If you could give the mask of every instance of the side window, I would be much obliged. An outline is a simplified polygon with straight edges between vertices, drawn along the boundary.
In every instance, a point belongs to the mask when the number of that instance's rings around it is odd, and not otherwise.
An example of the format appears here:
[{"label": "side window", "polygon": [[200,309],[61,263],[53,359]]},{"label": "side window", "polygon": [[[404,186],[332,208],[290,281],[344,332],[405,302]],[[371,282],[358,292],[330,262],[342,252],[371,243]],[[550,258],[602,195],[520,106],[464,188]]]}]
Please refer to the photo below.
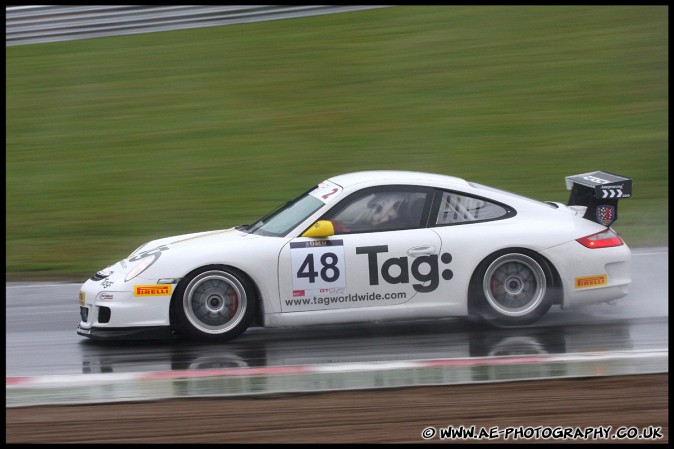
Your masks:
[{"label": "side window", "polygon": [[427,190],[419,191],[408,187],[392,186],[386,189],[380,188],[370,189],[351,195],[326,214],[323,219],[332,221],[336,234],[388,231],[417,228],[421,226],[423,217],[424,205],[429,194]]},{"label": "side window", "polygon": [[436,225],[442,225],[462,223],[500,218],[508,215],[508,210],[502,206],[482,199],[463,195],[452,192],[443,192],[437,218],[435,222]]}]

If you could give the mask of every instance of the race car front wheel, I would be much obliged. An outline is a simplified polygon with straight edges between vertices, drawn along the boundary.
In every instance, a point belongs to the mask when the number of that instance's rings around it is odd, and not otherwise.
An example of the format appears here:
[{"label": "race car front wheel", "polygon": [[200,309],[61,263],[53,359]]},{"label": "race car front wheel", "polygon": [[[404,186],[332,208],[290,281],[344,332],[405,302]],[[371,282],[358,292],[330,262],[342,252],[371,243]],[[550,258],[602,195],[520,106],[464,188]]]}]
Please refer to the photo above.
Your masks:
[{"label": "race car front wheel", "polygon": [[514,326],[530,324],[541,318],[551,307],[553,300],[553,276],[547,263],[532,253],[518,252],[500,252],[488,258],[480,264],[473,279],[471,287],[471,298],[475,303],[478,314],[489,323],[499,326]]},{"label": "race car front wheel", "polygon": [[179,333],[196,340],[207,341],[226,341],[236,337],[246,330],[253,318],[255,310],[255,297],[254,290],[250,282],[243,274],[228,268],[219,266],[207,266],[194,271],[184,278],[179,284],[175,292],[172,303],[172,318],[175,322],[174,326]]}]

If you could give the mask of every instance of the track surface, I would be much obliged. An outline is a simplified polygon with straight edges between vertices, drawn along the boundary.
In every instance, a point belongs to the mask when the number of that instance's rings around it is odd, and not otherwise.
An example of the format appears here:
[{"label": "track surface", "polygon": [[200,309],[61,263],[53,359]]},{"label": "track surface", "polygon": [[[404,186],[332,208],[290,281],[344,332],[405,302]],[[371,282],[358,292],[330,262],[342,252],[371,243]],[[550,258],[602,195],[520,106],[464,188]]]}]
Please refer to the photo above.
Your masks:
[{"label": "track surface", "polygon": [[[615,432],[621,425],[647,431],[650,426],[661,427],[662,439],[642,441],[668,442],[668,374],[617,377],[414,388],[353,392],[339,392],[252,399],[191,399],[104,405],[7,408],[7,442],[423,442],[420,432],[427,426],[470,425],[489,427],[524,426],[612,426]],[[226,345],[203,345],[180,342],[171,344],[99,344],[76,336],[78,285],[39,286],[16,284],[7,285],[7,376],[215,368],[239,366],[273,366],[360,361],[403,360],[513,354],[528,354],[668,348],[668,252],[666,248],[634,250],[632,293],[613,306],[601,305],[574,311],[555,311],[531,328],[504,330],[483,329],[461,320],[275,330],[253,329],[236,341]]]}]

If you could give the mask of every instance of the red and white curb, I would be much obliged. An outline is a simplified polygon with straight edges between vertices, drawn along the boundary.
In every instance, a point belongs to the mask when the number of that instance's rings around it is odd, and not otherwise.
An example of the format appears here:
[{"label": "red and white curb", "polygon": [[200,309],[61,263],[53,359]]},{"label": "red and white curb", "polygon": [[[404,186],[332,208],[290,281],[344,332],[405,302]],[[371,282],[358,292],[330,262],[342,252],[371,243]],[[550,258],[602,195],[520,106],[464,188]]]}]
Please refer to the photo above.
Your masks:
[{"label": "red and white curb", "polygon": [[[399,361],[341,363],[337,364],[223,368],[217,369],[142,372],[134,373],[107,373],[13,377],[6,377],[6,407],[52,403],[67,403],[106,402],[147,399],[143,391],[154,390],[150,397],[220,396],[239,396],[257,394],[326,391],[424,385],[441,385],[551,378],[638,374],[668,372],[668,349],[612,352],[593,352],[566,354],[545,354],[510,356]],[[168,383],[184,387],[188,383],[189,388],[170,389],[158,393],[154,386]],[[201,380],[211,382],[207,389],[199,384]],[[522,367],[515,373],[506,367]],[[213,385],[213,380],[230,381]],[[254,387],[241,382],[249,379]],[[107,394],[102,394],[105,385],[109,387]],[[475,369],[484,367],[477,376]]]}]

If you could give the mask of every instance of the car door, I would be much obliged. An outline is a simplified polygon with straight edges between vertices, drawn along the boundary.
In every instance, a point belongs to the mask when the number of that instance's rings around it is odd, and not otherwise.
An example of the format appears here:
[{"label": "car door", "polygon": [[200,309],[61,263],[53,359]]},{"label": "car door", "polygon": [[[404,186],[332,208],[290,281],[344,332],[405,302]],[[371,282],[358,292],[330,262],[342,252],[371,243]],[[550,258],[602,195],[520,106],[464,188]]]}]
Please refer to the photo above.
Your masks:
[{"label": "car door", "polygon": [[441,243],[438,235],[426,227],[433,189],[408,186],[387,186],[365,189],[348,196],[328,211],[321,219],[331,221],[335,230],[334,235],[322,238],[298,237],[290,240],[280,252],[279,267],[279,283],[282,312],[293,312],[341,309],[360,309],[368,307],[390,307],[420,304],[438,287],[441,276],[438,260]]}]

